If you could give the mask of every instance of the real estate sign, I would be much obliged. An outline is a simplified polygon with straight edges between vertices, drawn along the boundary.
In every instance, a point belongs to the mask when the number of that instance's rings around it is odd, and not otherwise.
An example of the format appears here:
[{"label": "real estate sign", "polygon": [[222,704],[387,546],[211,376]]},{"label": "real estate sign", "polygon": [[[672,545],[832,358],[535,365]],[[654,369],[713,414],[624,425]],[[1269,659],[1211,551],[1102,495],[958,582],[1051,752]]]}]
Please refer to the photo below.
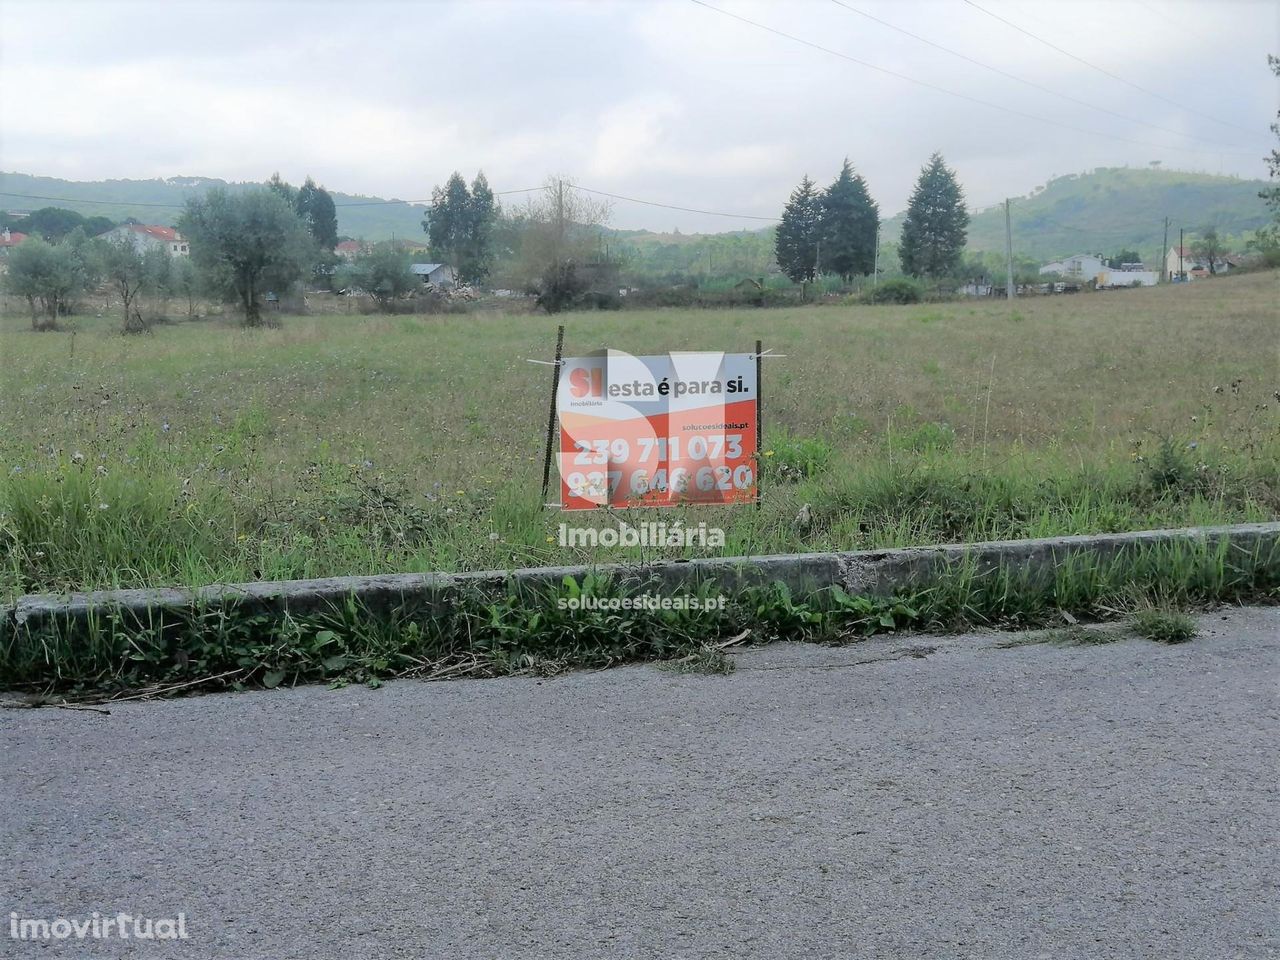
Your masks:
[{"label": "real estate sign", "polygon": [[681,503],[729,504],[755,501],[757,493],[757,451],[758,385],[755,355],[711,352],[684,352],[639,357],[609,349],[590,356],[563,359],[556,399],[560,426],[559,463],[562,505],[566,509],[589,509],[598,507],[669,506]]}]

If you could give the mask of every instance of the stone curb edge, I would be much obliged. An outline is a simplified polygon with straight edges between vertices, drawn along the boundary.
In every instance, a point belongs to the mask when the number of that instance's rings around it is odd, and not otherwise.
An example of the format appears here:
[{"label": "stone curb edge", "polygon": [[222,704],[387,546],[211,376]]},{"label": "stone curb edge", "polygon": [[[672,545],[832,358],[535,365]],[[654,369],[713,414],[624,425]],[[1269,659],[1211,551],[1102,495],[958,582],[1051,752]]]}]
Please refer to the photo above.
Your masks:
[{"label": "stone curb edge", "polygon": [[1280,564],[1280,522],[861,551],[664,561],[641,565],[564,566],[464,573],[399,574],[215,585],[197,588],[155,588],[22,596],[9,608],[0,608],[0,623],[30,629],[52,622],[74,622],[110,612],[144,620],[156,612],[209,611],[234,608],[238,614],[306,613],[329,608],[354,596],[371,612],[415,605],[428,609],[470,590],[489,591],[558,585],[566,576],[607,575],[621,585],[673,592],[711,584],[727,591],[782,582],[794,591],[839,586],[852,595],[887,596],[906,588],[922,589],[941,572],[969,563],[978,576],[1015,568],[1031,582],[1050,578],[1061,564],[1080,560],[1107,561],[1131,553],[1171,546],[1198,545],[1212,549],[1228,547],[1254,557],[1266,552],[1270,560]]}]

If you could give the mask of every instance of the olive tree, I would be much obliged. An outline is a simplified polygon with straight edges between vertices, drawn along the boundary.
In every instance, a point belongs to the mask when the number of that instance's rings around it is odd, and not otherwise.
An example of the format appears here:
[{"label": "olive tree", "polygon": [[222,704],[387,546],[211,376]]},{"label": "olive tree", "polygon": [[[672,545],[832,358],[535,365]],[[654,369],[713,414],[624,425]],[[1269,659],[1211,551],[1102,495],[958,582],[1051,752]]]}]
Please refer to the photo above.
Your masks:
[{"label": "olive tree", "polygon": [[56,329],[59,315],[68,311],[72,300],[85,286],[84,264],[69,245],[55,245],[33,236],[10,251],[8,258],[8,270],[4,277],[4,285],[8,292],[26,299],[31,311],[31,325],[33,330]]},{"label": "olive tree", "polygon": [[101,264],[106,279],[120,296],[123,310],[123,333],[145,332],[149,327],[139,308],[139,297],[149,284],[151,276],[146,259],[131,238],[123,237],[105,241],[102,245]]},{"label": "olive tree", "polygon": [[178,229],[189,239],[192,258],[213,289],[238,302],[243,310],[245,326],[262,326],[261,297],[269,290],[283,291],[299,279],[310,260],[311,238],[307,228],[288,201],[271,189],[259,188],[232,195],[219,187],[209,191],[204,198],[189,200]]},{"label": "olive tree", "polygon": [[392,302],[415,289],[419,284],[418,277],[411,271],[411,259],[409,253],[398,248],[394,243],[383,242],[375,244],[361,252],[350,265],[340,268],[339,281],[342,286],[359,288],[372,296],[383,310],[389,309]]}]

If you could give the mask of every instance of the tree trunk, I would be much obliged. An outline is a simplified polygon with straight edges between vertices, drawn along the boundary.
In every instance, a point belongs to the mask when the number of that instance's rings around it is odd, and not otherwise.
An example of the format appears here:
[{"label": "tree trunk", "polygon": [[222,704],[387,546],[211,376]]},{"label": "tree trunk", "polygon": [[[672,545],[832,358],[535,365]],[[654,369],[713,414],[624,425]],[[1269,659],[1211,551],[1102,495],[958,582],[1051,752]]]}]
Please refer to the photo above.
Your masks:
[{"label": "tree trunk", "polygon": [[261,317],[260,308],[257,298],[255,285],[250,281],[246,280],[240,286],[240,293],[244,315],[244,326],[249,327],[256,327],[261,326]]},{"label": "tree trunk", "polygon": [[245,321],[245,325],[249,327],[258,327],[262,325],[260,307],[256,297],[252,293],[244,298]]}]

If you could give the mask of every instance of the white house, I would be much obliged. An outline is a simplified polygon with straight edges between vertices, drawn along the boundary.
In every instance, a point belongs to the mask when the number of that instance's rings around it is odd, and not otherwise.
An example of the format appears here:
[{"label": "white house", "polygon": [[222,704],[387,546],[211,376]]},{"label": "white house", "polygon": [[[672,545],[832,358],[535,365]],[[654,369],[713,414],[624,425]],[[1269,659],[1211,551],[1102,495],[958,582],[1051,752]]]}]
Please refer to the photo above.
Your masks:
[{"label": "white house", "polygon": [[149,249],[163,249],[170,257],[189,256],[189,243],[173,228],[155,225],[131,224],[122,224],[100,235],[100,237],[111,240],[128,239],[141,254]]},{"label": "white house", "polygon": [[455,272],[452,267],[446,264],[434,263],[416,263],[411,265],[412,272],[421,278],[424,284],[430,284],[438,288],[451,287],[455,282]]},{"label": "white house", "polygon": [[1094,279],[1106,266],[1102,256],[1089,254],[1080,254],[1049,263],[1039,268],[1039,275],[1057,274],[1066,277],[1075,278],[1086,282]]},{"label": "white house", "polygon": [[[1196,256],[1189,247],[1172,246],[1166,254],[1165,269],[1165,279],[1172,281],[1181,273],[1187,274],[1188,279],[1206,277],[1211,274],[1205,258]],[[1214,259],[1214,274],[1227,273],[1239,264],[1236,259],[1226,256]]]}]

